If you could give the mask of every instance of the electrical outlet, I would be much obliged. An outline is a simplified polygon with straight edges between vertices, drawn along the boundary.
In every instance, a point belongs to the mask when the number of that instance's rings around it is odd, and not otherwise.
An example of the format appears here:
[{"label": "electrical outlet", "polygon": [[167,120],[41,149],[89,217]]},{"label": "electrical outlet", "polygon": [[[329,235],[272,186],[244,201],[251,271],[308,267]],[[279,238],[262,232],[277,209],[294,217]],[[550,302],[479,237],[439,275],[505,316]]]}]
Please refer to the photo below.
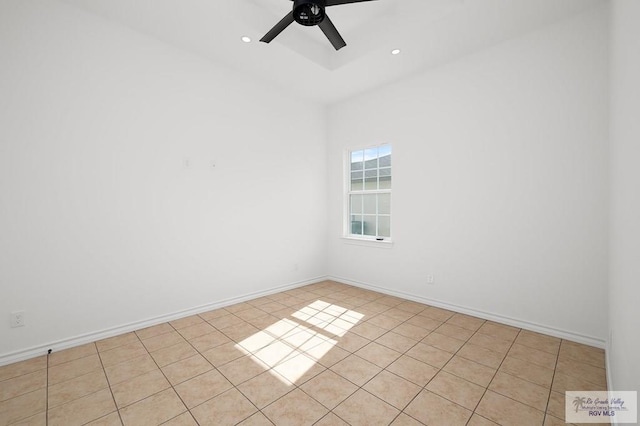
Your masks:
[{"label": "electrical outlet", "polygon": [[427,274],[427,284],[430,285],[434,285],[435,283],[435,279],[433,274],[429,274],[428,276]]},{"label": "electrical outlet", "polygon": [[12,328],[22,327],[26,325],[25,324],[24,311],[16,311],[11,313],[10,320],[10,324]]}]

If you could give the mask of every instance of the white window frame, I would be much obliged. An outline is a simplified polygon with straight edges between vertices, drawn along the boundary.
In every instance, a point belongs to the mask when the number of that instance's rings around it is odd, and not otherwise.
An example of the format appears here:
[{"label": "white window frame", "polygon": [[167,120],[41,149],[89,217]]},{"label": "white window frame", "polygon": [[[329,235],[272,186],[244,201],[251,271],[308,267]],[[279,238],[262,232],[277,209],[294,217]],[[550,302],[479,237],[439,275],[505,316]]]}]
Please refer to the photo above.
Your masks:
[{"label": "white window frame", "polygon": [[[363,243],[366,245],[371,244],[383,246],[391,245],[393,233],[392,209],[393,167],[393,160],[391,166],[391,175],[392,179],[391,188],[387,189],[383,189],[367,190],[363,188],[362,190],[351,190],[351,157],[353,152],[386,146],[392,148],[392,145],[388,143],[379,143],[365,146],[346,149],[344,153],[344,184],[343,237],[347,240],[356,243]],[[390,220],[389,229],[389,236],[380,237],[377,235],[378,231],[378,218],[380,214],[376,210],[376,235],[372,236],[356,234],[351,233],[352,228],[351,215],[351,195],[372,195],[374,194],[389,194],[391,200],[390,210],[388,215]],[[391,149],[392,157],[393,159],[393,149]],[[384,213],[383,216],[388,216]]]}]

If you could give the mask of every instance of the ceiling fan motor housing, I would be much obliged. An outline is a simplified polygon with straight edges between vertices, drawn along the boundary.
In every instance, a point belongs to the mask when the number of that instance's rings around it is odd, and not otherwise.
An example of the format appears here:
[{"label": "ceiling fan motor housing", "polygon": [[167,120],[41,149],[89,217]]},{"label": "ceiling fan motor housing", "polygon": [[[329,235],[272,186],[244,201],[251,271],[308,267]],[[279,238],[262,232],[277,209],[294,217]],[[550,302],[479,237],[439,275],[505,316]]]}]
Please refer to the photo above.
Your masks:
[{"label": "ceiling fan motor housing", "polygon": [[304,26],[314,26],[319,24],[325,19],[325,10],[326,0],[294,0],[293,14],[295,21]]}]

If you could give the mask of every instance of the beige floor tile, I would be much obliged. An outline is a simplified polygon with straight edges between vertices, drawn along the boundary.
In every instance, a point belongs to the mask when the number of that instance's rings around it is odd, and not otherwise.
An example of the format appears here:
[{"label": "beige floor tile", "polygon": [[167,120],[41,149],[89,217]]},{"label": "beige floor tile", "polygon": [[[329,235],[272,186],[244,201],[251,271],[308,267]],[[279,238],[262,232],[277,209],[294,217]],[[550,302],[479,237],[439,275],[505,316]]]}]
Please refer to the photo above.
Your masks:
[{"label": "beige floor tile", "polygon": [[0,402],[0,425],[4,426],[35,415],[46,410],[46,389],[42,388],[30,393],[26,394],[4,401]]},{"label": "beige floor tile", "polygon": [[316,426],[349,426],[349,424],[344,421],[334,414],[330,412],[317,422],[313,425]]},{"label": "beige floor tile", "polygon": [[327,370],[308,381],[300,387],[303,391],[309,395],[329,409],[332,409],[342,402],[358,389],[356,385],[330,370]]},{"label": "beige floor tile", "polygon": [[23,361],[0,367],[0,382],[6,380],[43,369],[47,369],[47,357],[45,356],[35,358]]},{"label": "beige floor tile", "polygon": [[218,346],[208,350],[207,350],[201,354],[216,367],[219,367],[230,362],[239,358],[245,356],[245,353],[236,347],[236,343],[230,342]]},{"label": "beige floor tile", "polygon": [[158,368],[154,360],[148,353],[130,360],[104,369],[110,384],[112,386],[116,384],[130,379]]},{"label": "beige floor tile", "polygon": [[219,330],[230,327],[243,324],[246,322],[238,317],[232,314],[228,313],[227,315],[221,316],[208,320],[207,322],[214,327]]},{"label": "beige floor tile", "polygon": [[213,367],[203,356],[198,354],[166,366],[162,368],[163,373],[164,373],[173,386],[213,369]]},{"label": "beige floor tile", "polygon": [[476,413],[501,425],[508,426],[540,426],[544,420],[544,413],[531,407],[491,391],[487,391],[481,401],[476,411]]},{"label": "beige floor tile", "polygon": [[48,381],[49,385],[57,384],[89,373],[98,370],[102,370],[102,364],[99,359],[98,355],[91,355],[62,364],[50,367],[48,374]]},{"label": "beige floor tile", "polygon": [[242,426],[273,426],[273,424],[265,415],[260,412],[257,412],[237,425]]},{"label": "beige floor tile", "polygon": [[487,321],[478,329],[478,333],[488,335],[495,338],[512,342],[516,339],[521,329],[513,327],[489,321]]},{"label": "beige floor tile", "polygon": [[151,355],[160,368],[183,359],[188,358],[197,354],[197,352],[188,342],[184,342],[164,348],[163,348],[151,353]]},{"label": "beige floor tile", "polygon": [[174,388],[189,409],[197,406],[225,392],[234,386],[217,370],[212,370],[205,373],[180,384]]},{"label": "beige floor tile", "polygon": [[443,322],[423,315],[419,314],[406,321],[406,323],[417,326],[429,331],[434,331],[443,324]]},{"label": "beige floor tile", "polygon": [[163,334],[173,332],[174,328],[167,323],[160,324],[135,331],[139,339],[143,340],[147,339]]},{"label": "beige floor tile", "polygon": [[422,343],[428,344],[437,348],[451,353],[455,353],[465,344],[464,341],[454,338],[435,332],[433,332],[422,340]]},{"label": "beige floor tile", "polygon": [[12,423],[12,426],[46,426],[47,416],[45,411],[40,413],[36,414],[25,419],[20,420],[16,423]]},{"label": "beige floor tile", "polygon": [[120,416],[118,412],[114,412],[88,423],[87,426],[122,426],[122,422]]},{"label": "beige floor tile", "polygon": [[448,321],[455,313],[451,311],[445,309],[434,307],[429,307],[419,314],[419,316],[425,316],[439,321],[444,322]]},{"label": "beige floor tile", "polygon": [[400,353],[375,342],[373,342],[357,351],[355,354],[364,359],[382,368],[384,368],[401,356],[401,353]]},{"label": "beige floor tile", "polygon": [[186,412],[162,424],[164,426],[198,426],[197,422],[189,412]]},{"label": "beige floor tile", "polygon": [[244,356],[228,363],[218,368],[218,369],[230,382],[236,386],[264,372],[269,369],[269,367],[257,359],[248,356]]},{"label": "beige floor tile", "polygon": [[358,426],[389,425],[401,411],[390,405],[364,390],[360,389],[332,411],[352,426]]},{"label": "beige floor tile", "polygon": [[404,322],[414,316],[416,315],[405,311],[397,308],[397,306],[385,311],[385,315]]},{"label": "beige floor tile", "polygon": [[109,338],[97,341],[96,346],[99,352],[101,352],[113,349],[117,347],[132,343],[139,342],[137,335],[133,332],[119,335]]},{"label": "beige floor tile", "polygon": [[401,413],[391,424],[391,426],[420,426],[424,424],[404,413]]},{"label": "beige floor tile", "polygon": [[565,395],[566,394],[552,391],[550,394],[549,400],[546,411],[553,416],[563,420],[564,422],[565,416]]},{"label": "beige floor tile", "polygon": [[393,332],[404,336],[414,340],[418,341],[426,337],[432,331],[406,322],[393,329]]},{"label": "beige floor tile", "polygon": [[486,366],[490,368],[497,369],[500,365],[504,357],[504,355],[479,346],[467,343],[458,351],[457,355]]},{"label": "beige floor tile", "polygon": [[450,426],[461,426],[465,425],[471,416],[472,412],[456,404],[426,390],[423,390],[409,405],[404,411],[412,417],[427,425]]},{"label": "beige floor tile", "polygon": [[473,411],[485,392],[485,388],[445,372],[439,372],[429,383],[425,389],[430,391],[468,409]]},{"label": "beige floor tile", "polygon": [[170,332],[164,333],[142,340],[142,342],[146,349],[150,352],[158,351],[158,350],[172,346],[180,343],[184,343],[185,339],[176,331],[172,327]]},{"label": "beige floor tile", "polygon": [[453,325],[470,330],[474,332],[478,330],[486,321],[482,319],[475,317],[458,313],[454,313],[446,322],[449,324]]},{"label": "beige floor tile", "polygon": [[[335,345],[349,352],[353,353],[355,352],[369,343],[371,341],[354,333],[348,333],[336,340],[339,342]],[[386,333],[383,337],[388,335],[390,333]]]},{"label": "beige floor tile", "polygon": [[494,422],[476,414],[473,414],[467,425],[468,426],[499,426],[498,424]]},{"label": "beige floor tile", "polygon": [[384,370],[363,386],[367,391],[397,408],[401,410],[405,408],[410,401],[421,391],[421,387],[403,378],[385,370]]},{"label": "beige floor tile", "polygon": [[252,307],[252,308],[236,313],[235,315],[242,319],[246,321],[249,321],[266,315],[266,312],[258,308]]},{"label": "beige floor tile", "polygon": [[4,401],[24,394],[32,392],[38,389],[46,387],[47,381],[47,370],[39,370],[34,372],[15,377],[16,378],[9,379],[0,383],[0,401]]},{"label": "beige floor tile", "polygon": [[427,308],[427,305],[422,304],[417,302],[410,301],[406,301],[397,305],[396,308],[401,309],[414,314],[418,314],[423,311]]},{"label": "beige floor tile", "polygon": [[564,360],[574,360],[601,368],[605,368],[605,357],[604,350],[601,349],[563,340],[562,341],[559,353],[559,359]]},{"label": "beige floor tile", "polygon": [[214,331],[213,333],[209,333],[199,337],[189,340],[189,341],[194,348],[201,353],[224,344],[232,341],[219,331]]},{"label": "beige floor tile", "polygon": [[170,384],[160,370],[154,370],[118,384],[111,387],[118,408],[122,408],[132,404],[169,388]]},{"label": "beige floor tile", "polygon": [[602,388],[606,387],[606,372],[604,368],[597,367],[571,359],[571,360],[561,358],[557,361],[556,372],[570,376],[576,377],[601,386]]},{"label": "beige floor tile", "polygon": [[[243,303],[239,303],[228,306],[227,305],[224,309],[231,313],[233,313],[240,312],[244,310],[250,309],[254,306],[248,303],[244,302]],[[284,294],[280,294],[285,298],[289,296],[285,294]]]},{"label": "beige floor tile", "polygon": [[390,317],[383,314],[380,314],[366,321],[369,323],[382,328],[386,330],[390,330],[396,327],[402,323],[402,321]]},{"label": "beige floor tile", "polygon": [[512,344],[512,341],[503,340],[486,334],[477,333],[469,339],[468,342],[477,346],[479,346],[504,355],[508,352]]},{"label": "beige floor tile", "polygon": [[134,426],[146,424],[160,424],[173,418],[186,411],[186,408],[174,390],[170,388],[126,407],[120,410],[121,417],[125,426]]},{"label": "beige floor tile", "polygon": [[406,352],[406,355],[428,364],[437,368],[442,368],[453,356],[453,354],[420,342]]},{"label": "beige floor tile", "polygon": [[245,323],[221,329],[219,330],[232,340],[236,342],[240,342],[245,339],[259,332],[260,330],[248,323]]},{"label": "beige floor tile", "polygon": [[88,356],[97,354],[96,344],[92,342],[87,344],[60,351],[52,352],[49,357],[49,366],[59,365],[60,364]]},{"label": "beige floor tile", "polygon": [[508,355],[546,368],[555,369],[557,356],[552,354],[529,347],[514,343],[509,352]]},{"label": "beige floor tile", "polygon": [[272,368],[272,371],[279,374],[292,383],[299,386],[326,370],[324,366],[313,359],[303,354],[300,354]]},{"label": "beige floor tile", "polygon": [[279,426],[296,426],[311,425],[327,414],[328,410],[319,403],[300,390],[296,389],[273,403],[261,411],[274,423]]},{"label": "beige floor tile", "polygon": [[549,397],[550,389],[539,386],[532,383],[504,373],[498,372],[489,387],[490,390],[530,406],[540,411],[545,411]]},{"label": "beige floor tile", "polygon": [[331,370],[355,384],[359,386],[363,385],[380,372],[382,368],[355,355],[351,355],[330,368]]},{"label": "beige floor tile", "polygon": [[415,345],[418,341],[401,335],[391,331],[375,340],[376,343],[383,345],[398,352],[403,353],[405,352]]},{"label": "beige floor tile", "polygon": [[101,352],[100,355],[101,360],[104,367],[108,367],[143,355],[147,353],[146,347],[139,341],[123,345],[116,348]]},{"label": "beige floor tile", "polygon": [[267,328],[280,320],[276,317],[270,314],[266,314],[260,317],[249,320],[248,323],[261,330],[263,330]]},{"label": "beige floor tile", "polygon": [[525,330],[522,330],[515,341],[516,343],[536,349],[547,352],[554,355],[557,355],[560,347],[561,339]]},{"label": "beige floor tile", "polygon": [[487,387],[493,378],[497,370],[455,355],[442,370],[484,387]]},{"label": "beige floor tile", "polygon": [[214,327],[209,324],[205,322],[185,327],[179,330],[179,332],[185,339],[190,340],[194,339],[198,337],[203,336],[207,334],[212,333],[218,331]]},{"label": "beige floor tile", "polygon": [[605,387],[597,384],[592,383],[580,377],[569,376],[556,371],[551,389],[556,392],[563,393],[567,391],[573,391],[577,390],[586,391],[601,391],[605,390]]},{"label": "beige floor tile", "polygon": [[500,367],[500,371],[504,372],[544,387],[550,388],[553,380],[554,370],[543,367],[513,357],[507,356]]},{"label": "beige floor tile", "polygon": [[105,389],[75,400],[63,405],[50,409],[48,413],[48,426],[66,426],[78,424],[84,424],[102,417],[116,410],[116,408],[110,389]]},{"label": "beige floor tile", "polygon": [[324,366],[328,368],[350,355],[351,353],[331,343],[321,344],[325,347],[320,346],[314,347],[319,351],[316,355],[314,351],[310,351],[304,352],[313,359],[314,359],[319,363]]},{"label": "beige floor tile", "polygon": [[223,308],[219,308],[221,309],[217,309],[205,312],[198,314],[200,317],[206,321],[210,321],[210,320],[224,316],[229,315],[229,312]]},{"label": "beige floor tile", "polygon": [[438,369],[415,359],[405,355],[404,355],[397,360],[385,369],[412,382],[420,386],[424,386],[437,374]]},{"label": "beige floor tile", "polygon": [[384,328],[366,322],[357,325],[350,329],[350,331],[370,340],[374,340],[386,333],[388,331]]},{"label": "beige floor tile", "polygon": [[257,307],[264,312],[270,314],[279,311],[286,308],[287,307],[277,302],[272,301],[261,305]]},{"label": "beige floor tile", "polygon": [[260,374],[237,387],[237,389],[259,409],[263,408],[294,389],[293,384],[283,377],[278,374],[271,371],[266,371]]},{"label": "beige floor tile", "polygon": [[565,426],[568,424],[563,420],[559,419],[551,415],[547,414],[544,421],[543,426]]},{"label": "beige floor tile", "polygon": [[476,332],[471,330],[448,323],[443,323],[433,331],[435,331],[440,334],[460,340],[466,341]]},{"label": "beige floor tile", "polygon": [[177,330],[183,329],[183,328],[187,327],[204,322],[204,321],[200,316],[196,315],[192,315],[187,317],[172,321],[168,323]]},{"label": "beige floor tile", "polygon": [[104,371],[100,369],[82,376],[55,385],[49,386],[48,393],[48,406],[51,408],[70,402],[109,387]]}]

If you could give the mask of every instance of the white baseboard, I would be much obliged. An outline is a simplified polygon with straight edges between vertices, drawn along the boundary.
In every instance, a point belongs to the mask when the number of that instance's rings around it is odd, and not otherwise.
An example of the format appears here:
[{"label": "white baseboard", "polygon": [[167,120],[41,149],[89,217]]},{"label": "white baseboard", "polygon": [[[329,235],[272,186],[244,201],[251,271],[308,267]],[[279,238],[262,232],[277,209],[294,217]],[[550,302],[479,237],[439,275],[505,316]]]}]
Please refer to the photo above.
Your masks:
[{"label": "white baseboard", "polygon": [[221,308],[276,293],[293,289],[323,281],[329,278],[323,276],[272,288],[265,290],[227,299],[156,317],[98,331],[84,334],[52,342],[18,351],[0,355],[0,366],[6,365],[47,354],[49,348],[54,352],[70,348],[152,326],[197,314]]},{"label": "white baseboard", "polygon": [[516,327],[552,336],[579,343],[604,349],[606,341],[592,336],[588,336],[523,320],[486,312],[433,299],[423,297],[407,293],[396,291],[362,282],[352,280],[340,277],[330,276],[327,279],[346,284],[382,293],[449,310]]}]

